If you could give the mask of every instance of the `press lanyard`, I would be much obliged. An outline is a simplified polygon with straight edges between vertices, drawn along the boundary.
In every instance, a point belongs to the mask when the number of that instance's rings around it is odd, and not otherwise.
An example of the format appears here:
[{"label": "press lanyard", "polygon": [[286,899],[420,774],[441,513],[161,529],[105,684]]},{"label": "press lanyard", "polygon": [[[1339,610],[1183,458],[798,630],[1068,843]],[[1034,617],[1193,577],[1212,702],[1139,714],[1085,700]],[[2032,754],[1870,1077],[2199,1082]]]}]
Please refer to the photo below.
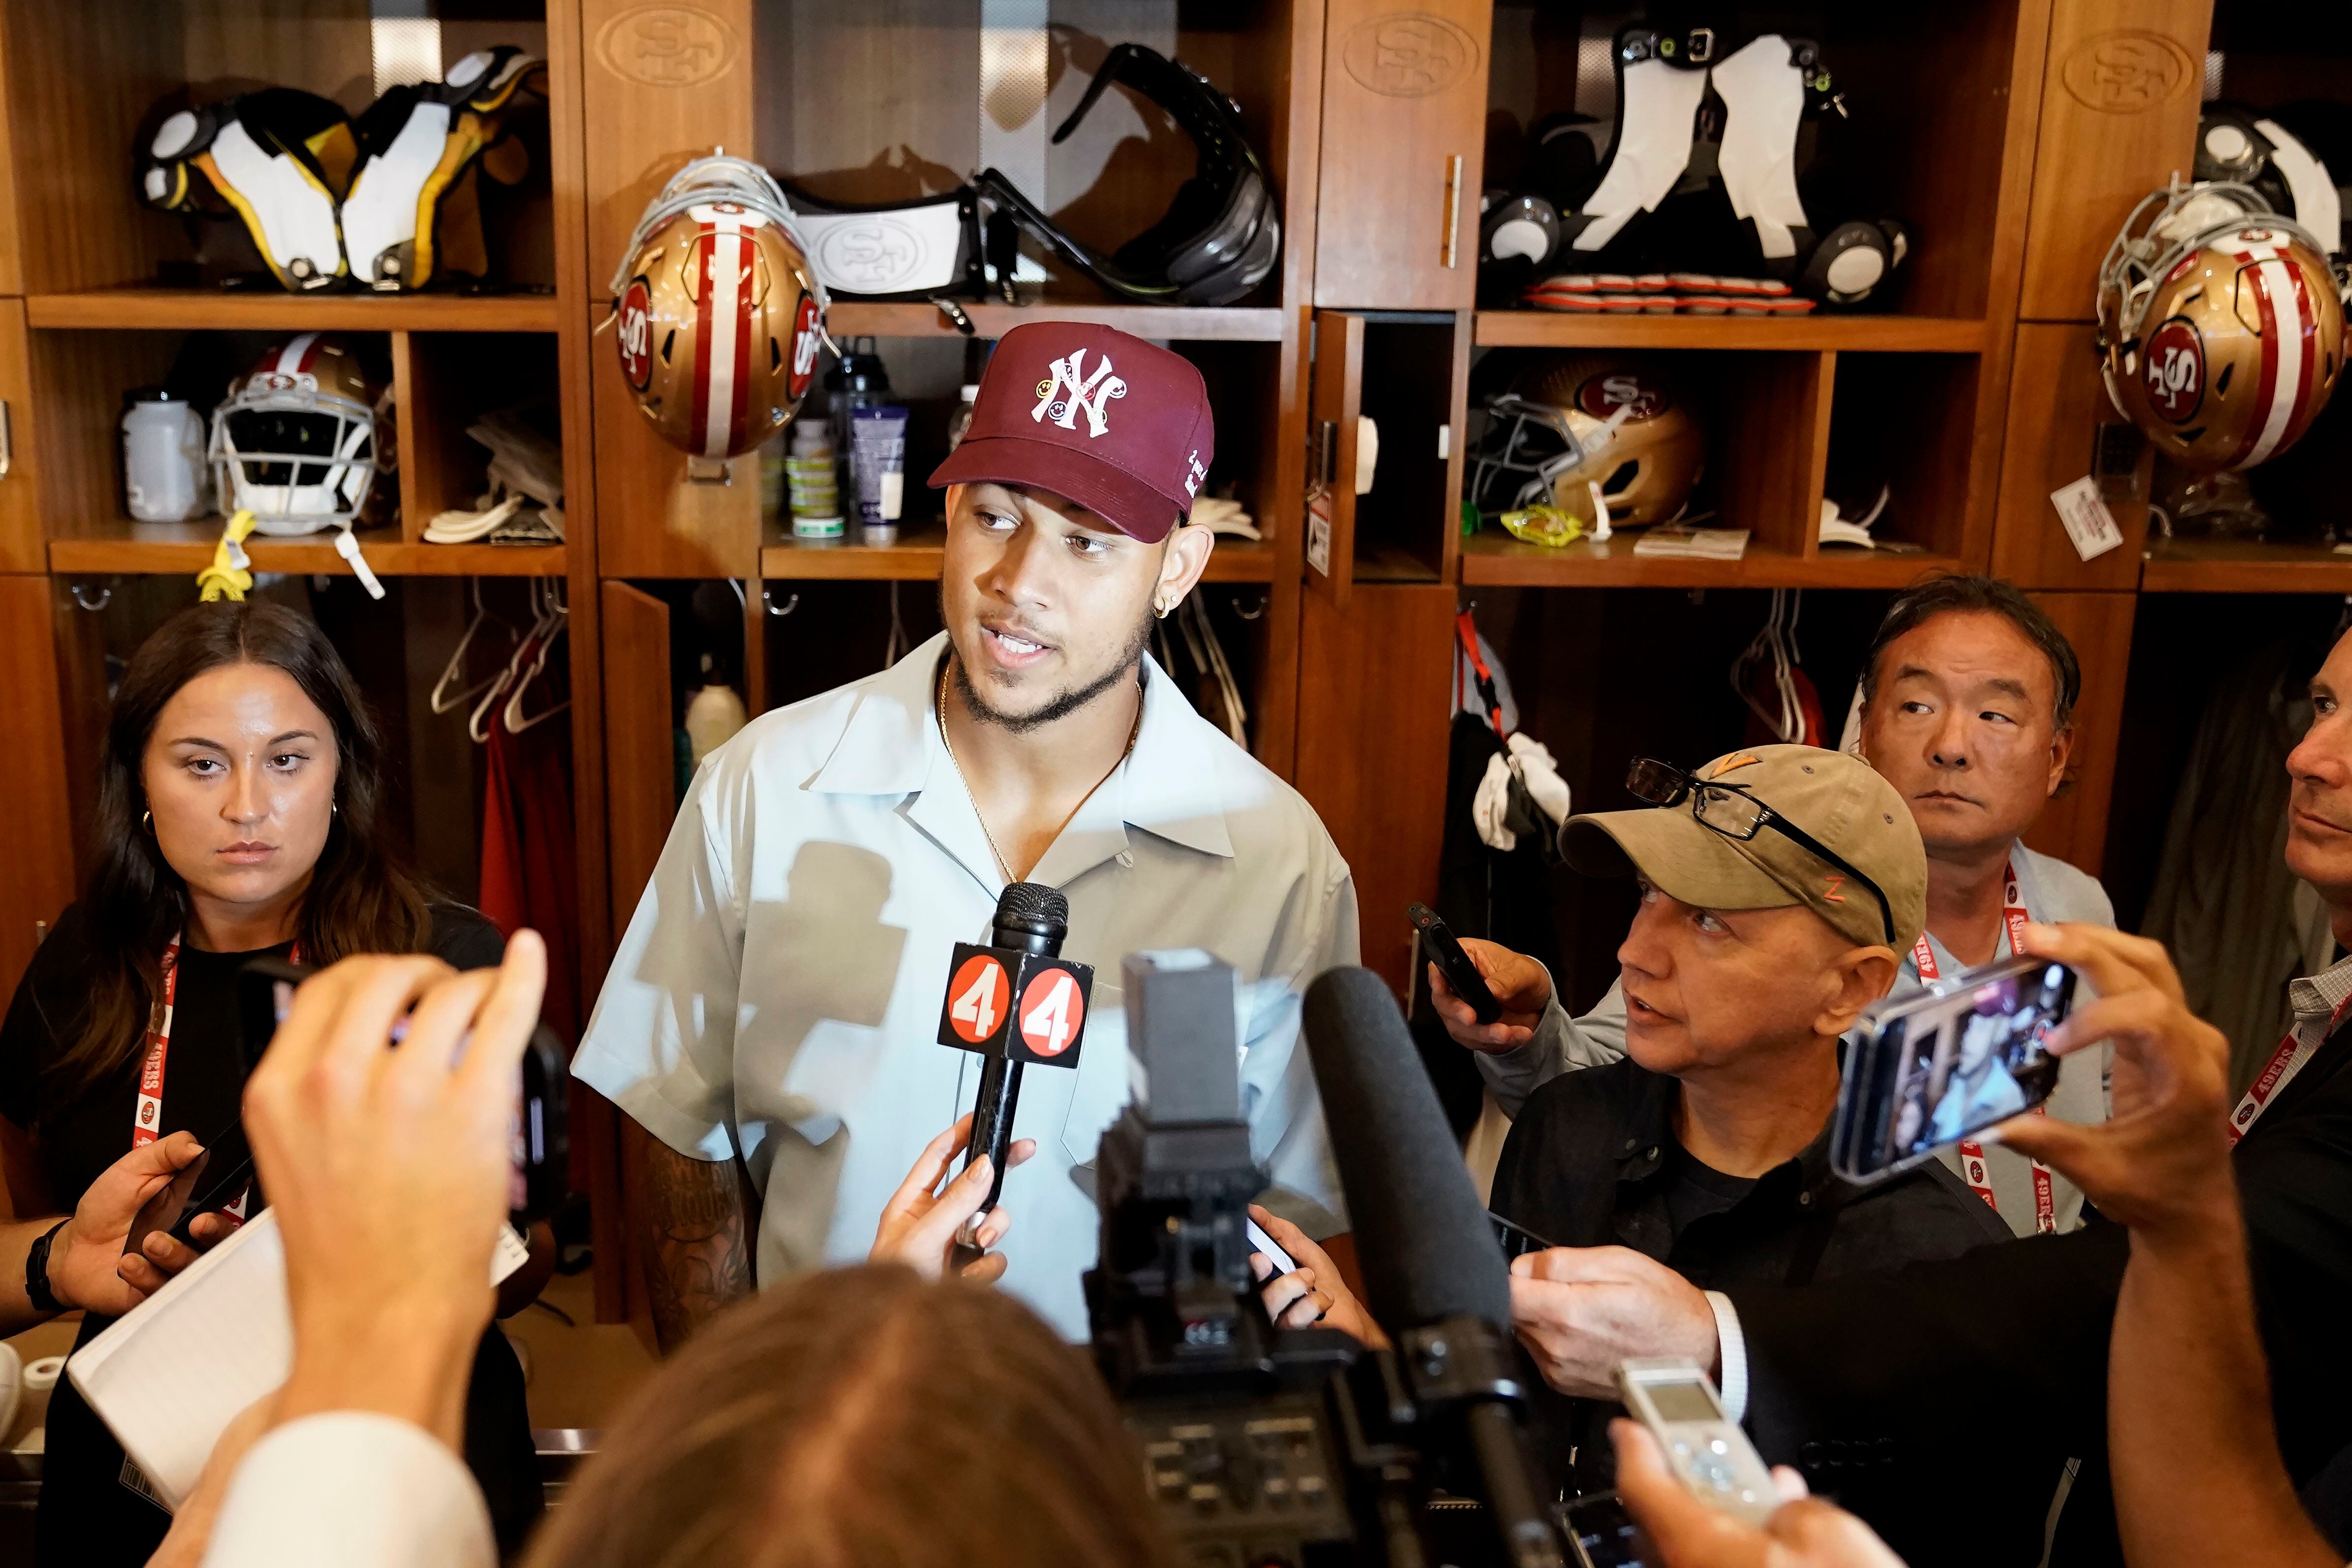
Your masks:
[{"label": "press lanyard", "polygon": [[2265,1108],[2270,1100],[2286,1085],[2336,1029],[2352,1007],[2350,996],[2332,1012],[2326,1028],[2306,1044],[2302,1040],[2299,1028],[2290,1030],[2261,1073],[2256,1078],[2231,1114],[2228,1134],[2231,1144],[2235,1146]]},{"label": "press lanyard", "polygon": [[[1979,1197],[1998,1213],[1998,1201],[1990,1182],[1983,1145],[1975,1139],[1963,1139],[1958,1145],[1964,1179]],[[2012,862],[2006,862],[2003,871],[2004,894],[2003,918],[2013,955],[2021,952],[2023,931],[2031,917],[2023,905]],[[2053,1178],[2049,1168],[2037,1159],[2032,1162],[2037,1233],[2055,1232]],[[1913,956],[1916,972],[1923,982],[1937,980],[1940,973],[1928,936],[1924,930],[1916,940]],[[2034,1113],[2044,1113],[2044,1106],[2035,1105]]]},{"label": "press lanyard", "polygon": [[[176,935],[163,953],[160,967],[161,997],[151,1019],[135,1103],[131,1146],[136,1149],[154,1142],[160,1134],[167,1061],[173,1028],[182,938]],[[226,1210],[234,1223],[242,1223],[245,1199],[243,1195]],[[299,941],[289,950],[289,962],[299,963]]]}]

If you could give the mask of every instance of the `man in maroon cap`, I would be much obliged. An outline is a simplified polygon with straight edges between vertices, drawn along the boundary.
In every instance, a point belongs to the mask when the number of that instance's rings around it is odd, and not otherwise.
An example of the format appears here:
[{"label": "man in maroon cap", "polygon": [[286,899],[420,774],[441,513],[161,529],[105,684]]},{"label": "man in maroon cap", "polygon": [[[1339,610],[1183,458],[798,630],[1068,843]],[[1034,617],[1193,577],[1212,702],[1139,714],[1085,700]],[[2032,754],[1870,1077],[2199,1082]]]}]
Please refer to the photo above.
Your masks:
[{"label": "man in maroon cap", "polygon": [[1298,1035],[1301,993],[1317,974],[1358,958],[1356,899],[1349,870],[1310,807],[1192,709],[1145,651],[1150,631],[1202,579],[1213,539],[1186,518],[1213,457],[1213,417],[1200,373],[1178,354],[1105,327],[1039,321],[1006,334],[983,377],[965,438],[930,479],[947,491],[941,632],[887,671],[756,720],[704,763],[614,960],[573,1070],[635,1119],[625,1162],[657,1333],[667,1345],[754,1279],[744,1186],[759,1192],[758,1278],[866,1257],[881,1218],[935,1135],[973,1103],[979,1059],[938,1044],[953,944],[985,942],[999,893],[1016,880],[1060,888],[1071,904],[1065,955],[1096,967],[1077,1068],[1025,1073],[1014,1124],[1037,1155],[1008,1177],[986,1240],[1015,1239],[978,1264],[1076,1340],[1089,1333],[1079,1276],[1096,1261],[1095,1144],[1129,1099],[1120,964],[1139,949],[1204,948],[1237,969],[1243,1105],[1255,1156],[1270,1172],[1266,1226],[1305,1268],[1282,1291],[1286,1321],[1309,1322],[1331,1299],[1313,1286],[1336,1265],[1315,1243],[1347,1228],[1319,1103]]}]

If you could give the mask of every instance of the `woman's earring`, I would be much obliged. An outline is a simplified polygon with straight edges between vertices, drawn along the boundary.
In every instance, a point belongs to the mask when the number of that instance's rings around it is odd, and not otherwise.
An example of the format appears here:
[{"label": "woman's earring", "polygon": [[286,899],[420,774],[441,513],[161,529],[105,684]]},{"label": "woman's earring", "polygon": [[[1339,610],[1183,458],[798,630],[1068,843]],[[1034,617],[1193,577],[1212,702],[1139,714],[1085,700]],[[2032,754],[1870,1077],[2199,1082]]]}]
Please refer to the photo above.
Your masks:
[{"label": "woman's earring", "polygon": [[141,826],[142,831],[152,832],[152,810],[143,811]]}]

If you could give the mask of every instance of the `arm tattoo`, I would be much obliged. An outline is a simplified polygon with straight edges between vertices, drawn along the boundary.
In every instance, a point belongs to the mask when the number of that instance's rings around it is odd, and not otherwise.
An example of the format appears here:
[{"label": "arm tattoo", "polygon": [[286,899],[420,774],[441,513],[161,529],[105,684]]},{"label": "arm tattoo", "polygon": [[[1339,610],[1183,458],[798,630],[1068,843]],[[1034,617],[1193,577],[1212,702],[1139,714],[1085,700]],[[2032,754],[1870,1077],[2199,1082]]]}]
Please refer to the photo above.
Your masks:
[{"label": "arm tattoo", "polygon": [[726,1303],[751,1292],[753,1282],[746,1210],[733,1162],[707,1162],[677,1154],[657,1139],[640,1134],[637,1204],[646,1251],[645,1273],[658,1343],[668,1352]]}]

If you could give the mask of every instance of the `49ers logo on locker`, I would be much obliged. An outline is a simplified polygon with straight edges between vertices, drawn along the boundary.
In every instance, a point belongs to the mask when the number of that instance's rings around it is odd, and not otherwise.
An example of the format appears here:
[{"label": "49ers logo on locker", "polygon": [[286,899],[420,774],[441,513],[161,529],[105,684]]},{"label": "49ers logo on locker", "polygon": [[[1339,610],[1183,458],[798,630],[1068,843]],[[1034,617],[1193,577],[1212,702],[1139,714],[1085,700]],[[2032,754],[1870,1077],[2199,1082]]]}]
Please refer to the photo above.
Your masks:
[{"label": "49ers logo on locker", "polygon": [[648,384],[652,374],[652,348],[650,340],[650,293],[645,277],[633,278],[625,293],[617,316],[616,340],[624,373],[634,389],[643,392]]},{"label": "49ers logo on locker", "polygon": [[2165,321],[2148,337],[2142,353],[2141,372],[2151,404],[2163,417],[2174,423],[2185,423],[2197,413],[2205,388],[2205,362],[2201,340],[2194,325],[2185,317],[2175,317]]},{"label": "49ers logo on locker", "polygon": [[805,392],[812,380],[823,335],[816,298],[813,293],[803,293],[797,308],[792,351],[792,361],[788,383],[788,396],[796,402]]},{"label": "49ers logo on locker", "polygon": [[1672,406],[1671,396],[1664,389],[1643,382],[1638,375],[1619,370],[1591,377],[1578,389],[1577,401],[1583,412],[1596,418],[1607,419],[1620,408],[1629,406],[1628,422],[1646,421],[1664,413]]}]

